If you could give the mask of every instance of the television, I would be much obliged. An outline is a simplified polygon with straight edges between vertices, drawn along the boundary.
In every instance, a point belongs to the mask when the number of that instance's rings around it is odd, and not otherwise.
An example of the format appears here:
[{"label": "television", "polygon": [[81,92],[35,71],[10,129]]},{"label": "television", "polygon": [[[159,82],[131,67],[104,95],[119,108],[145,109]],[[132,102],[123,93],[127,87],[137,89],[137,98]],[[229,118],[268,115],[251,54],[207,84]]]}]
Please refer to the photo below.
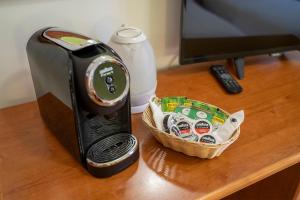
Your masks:
[{"label": "television", "polygon": [[251,0],[246,1],[236,0],[182,0],[181,25],[180,58],[180,64],[186,64],[212,60],[232,59],[237,72],[238,78],[242,79],[244,76],[244,57],[253,55],[282,53],[293,50],[300,50],[300,0]]}]

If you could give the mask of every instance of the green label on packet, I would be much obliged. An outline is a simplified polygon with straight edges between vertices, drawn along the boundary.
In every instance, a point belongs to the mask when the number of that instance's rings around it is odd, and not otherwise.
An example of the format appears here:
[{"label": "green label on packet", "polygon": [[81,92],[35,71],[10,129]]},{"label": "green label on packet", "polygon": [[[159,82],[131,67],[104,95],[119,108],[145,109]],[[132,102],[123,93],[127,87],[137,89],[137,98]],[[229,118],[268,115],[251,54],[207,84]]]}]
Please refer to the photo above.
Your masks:
[{"label": "green label on packet", "polygon": [[191,119],[195,120],[200,119],[208,119],[210,122],[212,119],[213,115],[210,113],[205,112],[202,110],[196,107],[192,106],[193,107],[178,106],[175,110],[176,113],[181,113],[186,116],[190,118]]},{"label": "green label on packet", "polygon": [[184,106],[188,107],[192,106],[192,102],[191,100],[186,98],[187,97],[179,96],[177,97],[165,97],[161,99],[161,107],[163,112],[174,112],[177,107],[180,106]]},{"label": "green label on packet", "polygon": [[211,117],[213,118],[209,119],[213,124],[222,124],[226,121],[225,120],[230,116],[227,114],[217,107],[210,105],[207,104],[199,101],[195,101],[193,100],[192,102],[193,106],[207,113],[209,113],[213,116]]},{"label": "green label on packet", "polygon": [[203,102],[189,99],[187,97],[181,96],[174,96],[172,97],[165,97],[161,99],[161,108],[163,112],[173,112],[180,113],[184,115],[193,120],[206,119],[212,123],[213,124],[223,124],[228,117],[228,114],[227,114],[217,107],[212,105],[207,104]]}]

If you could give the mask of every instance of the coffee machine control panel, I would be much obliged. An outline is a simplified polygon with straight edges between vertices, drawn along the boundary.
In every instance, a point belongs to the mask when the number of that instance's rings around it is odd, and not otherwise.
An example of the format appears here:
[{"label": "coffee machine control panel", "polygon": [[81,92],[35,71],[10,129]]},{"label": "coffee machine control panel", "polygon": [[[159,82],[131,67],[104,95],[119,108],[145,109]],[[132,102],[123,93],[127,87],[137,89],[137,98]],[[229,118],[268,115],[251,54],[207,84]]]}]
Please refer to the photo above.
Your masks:
[{"label": "coffee machine control panel", "polygon": [[127,97],[129,89],[129,74],[124,64],[120,61],[108,55],[102,55],[94,60],[88,67],[86,73],[86,86],[89,97],[91,98],[93,102],[101,106],[112,106],[116,104],[120,101]]},{"label": "coffee machine control panel", "polygon": [[43,32],[43,37],[44,37],[60,46],[61,46],[66,49],[73,51],[76,51],[92,45],[98,44],[101,42],[91,38],[72,32],[64,30],[60,28],[49,28]]}]

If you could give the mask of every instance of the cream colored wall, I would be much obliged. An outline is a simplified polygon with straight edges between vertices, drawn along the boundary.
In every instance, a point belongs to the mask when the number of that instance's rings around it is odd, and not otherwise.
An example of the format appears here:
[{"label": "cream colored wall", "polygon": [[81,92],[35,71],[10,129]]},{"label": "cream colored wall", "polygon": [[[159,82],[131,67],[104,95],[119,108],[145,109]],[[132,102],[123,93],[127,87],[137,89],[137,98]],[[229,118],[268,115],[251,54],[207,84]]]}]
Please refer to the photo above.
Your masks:
[{"label": "cream colored wall", "polygon": [[111,34],[122,24],[127,24],[141,28],[147,35],[154,49],[157,62],[157,67],[161,69],[178,63],[178,55],[180,16],[180,0],[74,0],[0,0],[0,42],[1,46],[0,55],[0,108],[14,105],[34,100],[35,96],[25,49],[27,40],[33,32],[41,28],[49,26],[56,26],[75,31],[97,38],[106,43],[109,39]]}]

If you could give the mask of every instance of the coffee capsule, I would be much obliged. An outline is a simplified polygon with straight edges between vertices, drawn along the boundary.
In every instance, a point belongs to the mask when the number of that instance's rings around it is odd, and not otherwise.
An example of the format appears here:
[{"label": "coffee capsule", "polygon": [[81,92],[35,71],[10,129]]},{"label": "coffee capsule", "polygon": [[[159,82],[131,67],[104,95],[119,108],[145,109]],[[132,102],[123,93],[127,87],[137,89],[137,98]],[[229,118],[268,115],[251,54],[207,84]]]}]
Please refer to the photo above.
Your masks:
[{"label": "coffee capsule", "polygon": [[193,130],[195,134],[204,135],[202,134],[207,134],[211,133],[213,128],[211,123],[209,123],[211,122],[205,119],[201,119],[196,121],[193,124]]},{"label": "coffee capsule", "polygon": [[212,144],[216,144],[217,142],[216,138],[212,135],[203,135],[202,137],[201,135],[199,142],[204,143]]},{"label": "coffee capsule", "polygon": [[191,136],[193,134],[191,125],[187,120],[183,119],[182,119],[178,121],[174,124],[170,126],[170,133],[171,133],[179,137],[183,138]]}]

